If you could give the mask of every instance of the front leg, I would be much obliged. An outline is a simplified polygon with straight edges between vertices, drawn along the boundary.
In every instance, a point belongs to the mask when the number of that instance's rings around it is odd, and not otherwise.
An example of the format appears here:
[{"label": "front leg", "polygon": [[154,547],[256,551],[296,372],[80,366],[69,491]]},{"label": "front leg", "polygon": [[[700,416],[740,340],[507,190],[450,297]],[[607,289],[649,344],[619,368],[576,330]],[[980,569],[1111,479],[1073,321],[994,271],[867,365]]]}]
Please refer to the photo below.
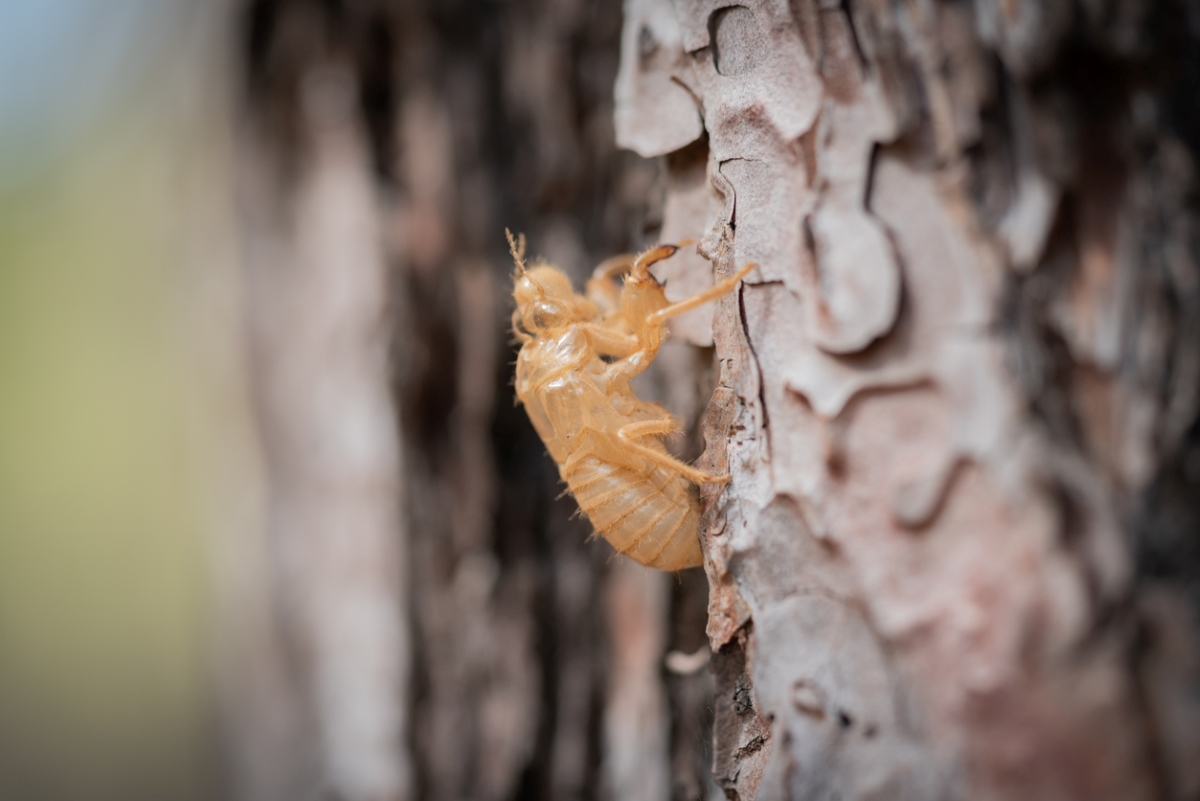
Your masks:
[{"label": "front leg", "polygon": [[637,375],[643,372],[650,366],[658,351],[658,346],[656,342],[652,347],[639,349],[627,357],[611,364],[606,371],[609,386],[627,386],[629,381]]},{"label": "front leg", "polygon": [[617,276],[630,272],[635,256],[627,254],[608,259],[597,267],[586,283],[586,295],[606,315],[616,314],[619,310],[621,289],[616,280]]},{"label": "front leg", "polygon": [[629,273],[633,267],[637,257],[632,254],[623,254],[607,259],[595,268],[592,275],[592,280],[604,280],[611,281],[621,275]]},{"label": "front leg", "polygon": [[[613,366],[622,377],[629,379],[644,371],[656,356],[664,337],[663,329],[667,319],[718,298],[732,291],[743,278],[757,266],[753,263],[748,263],[737,272],[706,290],[691,297],[663,307],[644,316],[640,325],[634,323],[641,346],[641,350]],[[635,300],[626,307],[626,316],[631,315],[639,301]],[[654,283],[651,291],[658,292],[661,298],[661,288],[652,277],[648,280]],[[661,246],[657,251],[674,252],[673,246]],[[661,255],[653,251],[642,258],[652,255]]]},{"label": "front leg", "polygon": [[738,272],[719,282],[708,289],[691,297],[677,302],[655,312],[647,318],[648,325],[661,327],[667,319],[697,307],[705,303],[718,298],[732,291],[741,280],[758,265],[752,262],[743,266]]}]

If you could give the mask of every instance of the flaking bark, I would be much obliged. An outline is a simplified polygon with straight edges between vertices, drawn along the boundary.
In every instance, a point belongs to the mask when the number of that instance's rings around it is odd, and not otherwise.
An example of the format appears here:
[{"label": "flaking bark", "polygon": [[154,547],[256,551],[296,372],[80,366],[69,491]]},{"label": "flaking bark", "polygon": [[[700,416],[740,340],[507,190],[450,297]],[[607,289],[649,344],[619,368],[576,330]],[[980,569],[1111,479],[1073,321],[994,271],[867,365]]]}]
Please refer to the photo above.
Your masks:
[{"label": "flaking bark", "polygon": [[[712,331],[721,372],[707,417],[705,468],[734,475],[729,488],[704,493],[713,506],[702,527],[711,592],[708,632],[717,657],[716,774],[730,798],[1189,799],[1199,790],[1195,663],[1195,532],[1180,533],[1200,497],[1174,465],[1195,447],[1197,345],[1186,310],[1196,302],[1197,247],[1192,176],[1196,137],[1197,40],[1176,4],[913,4],[628,0],[617,94],[617,141],[648,157],[705,147],[705,181],[671,158],[663,229],[707,232],[698,252],[710,262],[680,265],[690,286],[755,260],[762,278],[718,306]],[[708,345],[707,319],[675,330],[698,345]],[[1147,565],[1147,551],[1176,553],[1181,563]]]}]

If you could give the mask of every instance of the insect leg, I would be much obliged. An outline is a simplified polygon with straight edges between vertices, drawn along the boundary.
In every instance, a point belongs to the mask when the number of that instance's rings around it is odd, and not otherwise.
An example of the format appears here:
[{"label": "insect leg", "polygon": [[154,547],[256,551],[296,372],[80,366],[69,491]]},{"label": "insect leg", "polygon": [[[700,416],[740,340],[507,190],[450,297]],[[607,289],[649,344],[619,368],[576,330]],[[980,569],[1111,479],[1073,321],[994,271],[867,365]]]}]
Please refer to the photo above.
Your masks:
[{"label": "insect leg", "polygon": [[653,264],[674,255],[681,246],[670,244],[663,244],[654,247],[638,256],[634,261],[631,270],[631,275],[635,278],[645,278],[648,274],[649,267]]},{"label": "insect leg", "polygon": [[636,337],[604,326],[600,324],[591,323],[582,325],[590,343],[596,352],[601,355],[622,358],[632,355],[639,349],[639,343]]},{"label": "insect leg", "polygon": [[607,374],[612,381],[620,380],[627,381],[647,369],[659,350],[659,343],[653,343],[649,346],[643,348],[626,357],[608,366]]},{"label": "insect leg", "polygon": [[731,291],[752,270],[757,266],[753,263],[748,263],[736,273],[701,293],[663,308],[649,315],[646,319],[646,325],[640,333],[643,345],[641,350],[614,364],[611,369],[630,378],[644,371],[656,355],[662,340],[661,331],[667,319],[717,298]]},{"label": "insect leg", "polygon": [[[722,283],[700,296],[661,309],[645,318],[640,301],[622,295],[621,304],[625,317],[624,322],[632,328],[639,345],[637,350],[630,352],[610,367],[609,377],[629,379],[644,371],[654,359],[663,340],[662,329],[666,318],[690,308],[689,303],[696,305],[730,290],[750,268],[746,269],[735,278]],[[652,285],[655,292],[661,293],[661,287],[648,271],[651,265],[672,255],[678,251],[682,245],[659,245],[639,255],[634,262],[631,274],[627,281],[625,291],[643,284],[648,280]],[[630,314],[634,315],[640,319],[631,319]],[[613,325],[605,327],[616,328],[615,320]]]},{"label": "insect leg", "polygon": [[707,483],[721,484],[729,483],[730,475],[716,476],[702,471],[690,466],[667,454],[637,442],[638,438],[654,435],[672,434],[677,428],[675,421],[670,419],[661,419],[629,423],[617,431],[618,437],[623,444],[654,463],[678,473],[694,483],[700,484]]},{"label": "insect leg", "polygon": [[519,322],[520,310],[516,308],[513,312],[511,319],[512,330],[518,342],[524,344],[533,340],[535,338],[522,331],[519,326]]},{"label": "insect leg", "polygon": [[655,312],[647,318],[648,323],[661,325],[665,320],[722,296],[733,290],[739,282],[752,270],[758,265],[752,262],[745,265],[735,274],[719,282],[703,292],[670,305]]},{"label": "insect leg", "polygon": [[595,268],[592,275],[593,279],[611,280],[617,276],[630,272],[637,258],[631,254],[623,254],[607,259]]}]

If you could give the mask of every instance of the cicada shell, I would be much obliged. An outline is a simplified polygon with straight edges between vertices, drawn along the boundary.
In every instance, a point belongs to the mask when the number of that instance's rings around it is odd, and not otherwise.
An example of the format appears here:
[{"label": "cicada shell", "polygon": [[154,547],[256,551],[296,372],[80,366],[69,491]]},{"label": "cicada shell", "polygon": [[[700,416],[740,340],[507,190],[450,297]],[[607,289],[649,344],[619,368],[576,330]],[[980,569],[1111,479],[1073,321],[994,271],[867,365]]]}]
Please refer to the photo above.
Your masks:
[{"label": "cicada shell", "polygon": [[[676,245],[660,245],[636,257],[618,257],[599,266],[589,283],[587,295],[577,294],[564,273],[549,265],[525,267],[524,241],[508,236],[515,262],[513,330],[521,345],[516,367],[516,393],[584,514],[617,551],[651,567],[672,572],[703,563],[698,535],[699,503],[691,483],[726,483],[730,477],[711,475],[679,461],[666,450],[664,438],[679,431],[679,423],[661,406],[638,399],[629,382],[651,364],[664,338],[667,319],[730,292],[755,267],[751,263],[703,293],[672,304],[648,267],[676,252]],[[628,270],[623,287],[616,286],[615,277]]]}]

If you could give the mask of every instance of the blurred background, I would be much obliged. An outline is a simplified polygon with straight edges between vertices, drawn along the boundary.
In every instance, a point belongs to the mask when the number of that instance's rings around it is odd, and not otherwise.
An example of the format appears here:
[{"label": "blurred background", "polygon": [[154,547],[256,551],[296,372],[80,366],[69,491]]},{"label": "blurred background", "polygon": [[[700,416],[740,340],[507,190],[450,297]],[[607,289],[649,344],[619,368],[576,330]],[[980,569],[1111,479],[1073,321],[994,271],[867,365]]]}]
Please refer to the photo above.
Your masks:
[{"label": "blurred background", "polygon": [[0,798],[203,798],[213,790],[211,683],[207,661],[209,484],[203,477],[205,442],[218,418],[199,414],[203,395],[214,390],[201,351],[217,344],[198,336],[208,311],[197,295],[211,260],[201,255],[194,211],[212,202],[229,143],[228,125],[217,114],[216,10],[148,0],[24,2],[0,2]]},{"label": "blurred background", "polygon": [[[619,4],[592,0],[220,0],[0,1],[0,799],[721,798],[709,777],[711,710],[704,635],[706,584],[700,570],[669,578],[616,560],[573,513],[540,443],[512,401],[506,226],[529,234],[531,248],[580,278],[604,257],[655,242],[661,223],[663,166],[614,148],[611,105],[621,25]],[[682,346],[667,351],[643,389],[694,424],[711,388],[711,351]],[[695,434],[678,446],[685,457],[700,452]]]}]

